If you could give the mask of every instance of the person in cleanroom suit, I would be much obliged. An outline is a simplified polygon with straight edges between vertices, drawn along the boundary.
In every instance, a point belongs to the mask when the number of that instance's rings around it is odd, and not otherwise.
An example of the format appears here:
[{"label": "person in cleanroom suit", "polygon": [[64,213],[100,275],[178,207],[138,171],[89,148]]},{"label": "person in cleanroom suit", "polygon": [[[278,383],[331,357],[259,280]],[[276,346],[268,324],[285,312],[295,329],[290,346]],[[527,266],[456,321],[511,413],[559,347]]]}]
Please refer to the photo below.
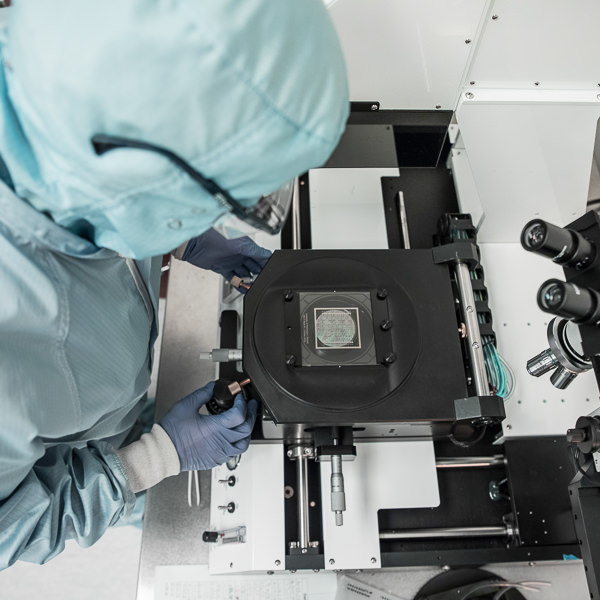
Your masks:
[{"label": "person in cleanroom suit", "polygon": [[233,409],[217,417],[197,413],[211,395],[212,383],[182,399],[153,430],[131,444],[122,446],[141,410],[149,383],[155,337],[160,255],[178,248],[183,259],[230,277],[259,272],[269,255],[247,238],[226,239],[211,227],[233,213],[254,226],[273,232],[280,228],[286,204],[273,192],[300,173],[324,163],[340,139],[348,113],[348,93],[343,55],[322,0],[105,0],[101,2],[16,0],[11,8],[0,9],[0,261],[0,569],[19,559],[43,563],[58,554],[69,538],[86,547],[133,511],[137,493],[180,471],[212,468],[247,449],[257,404],[237,398]]}]

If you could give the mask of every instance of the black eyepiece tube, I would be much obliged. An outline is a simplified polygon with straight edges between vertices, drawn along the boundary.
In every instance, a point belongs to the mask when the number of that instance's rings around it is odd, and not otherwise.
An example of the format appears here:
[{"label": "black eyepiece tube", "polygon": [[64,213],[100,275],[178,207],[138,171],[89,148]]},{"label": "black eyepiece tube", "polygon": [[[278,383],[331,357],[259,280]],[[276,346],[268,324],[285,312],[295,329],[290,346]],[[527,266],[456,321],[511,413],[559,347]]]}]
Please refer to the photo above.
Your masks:
[{"label": "black eyepiece tube", "polygon": [[543,311],[572,320],[577,323],[596,325],[600,323],[600,294],[593,290],[555,279],[551,279],[542,284],[539,289],[537,297],[538,305]]},{"label": "black eyepiece tube", "polygon": [[521,233],[521,243],[524,249],[549,258],[558,264],[582,270],[590,266],[596,257],[596,249],[594,244],[585,238],[577,231],[556,226],[540,219],[535,219],[526,224]]}]

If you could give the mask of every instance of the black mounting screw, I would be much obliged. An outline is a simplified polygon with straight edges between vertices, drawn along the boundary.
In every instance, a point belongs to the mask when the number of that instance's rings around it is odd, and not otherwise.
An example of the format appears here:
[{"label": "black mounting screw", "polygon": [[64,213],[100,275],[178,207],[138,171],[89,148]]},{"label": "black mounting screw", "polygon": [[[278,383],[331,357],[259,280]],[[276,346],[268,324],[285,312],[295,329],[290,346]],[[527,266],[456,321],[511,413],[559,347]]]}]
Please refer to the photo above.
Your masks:
[{"label": "black mounting screw", "polygon": [[381,300],[387,299],[388,293],[387,289],[383,288],[379,288],[377,291],[377,298]]},{"label": "black mounting screw", "polygon": [[287,290],[284,294],[284,300],[287,302],[289,302],[293,300],[294,296],[294,294],[292,290]]},{"label": "black mounting screw", "polygon": [[390,330],[392,326],[392,322],[388,319],[385,319],[381,321],[380,326],[381,330],[386,331]]},{"label": "black mounting screw", "polygon": [[295,365],[296,361],[296,357],[293,355],[291,354],[286,356],[286,365],[291,366]]},{"label": "black mounting screw", "polygon": [[396,359],[396,355],[392,352],[390,352],[385,355],[383,359],[384,364],[388,364],[387,365],[394,363]]}]

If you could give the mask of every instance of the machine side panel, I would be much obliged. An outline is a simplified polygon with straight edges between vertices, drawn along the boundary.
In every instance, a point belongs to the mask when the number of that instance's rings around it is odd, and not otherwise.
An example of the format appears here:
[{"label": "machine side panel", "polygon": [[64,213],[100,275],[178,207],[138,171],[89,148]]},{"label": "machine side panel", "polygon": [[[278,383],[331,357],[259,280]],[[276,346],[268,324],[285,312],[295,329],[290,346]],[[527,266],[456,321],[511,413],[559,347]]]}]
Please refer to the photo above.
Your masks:
[{"label": "machine side panel", "polygon": [[518,242],[523,224],[539,216],[561,227],[586,210],[597,123],[600,116],[600,103],[596,90],[588,92],[497,90],[476,89],[463,93],[456,115],[475,184],[482,203],[484,219],[478,233],[479,243],[494,242]]},{"label": "machine side panel", "polygon": [[480,21],[487,4],[486,0],[421,0],[417,2],[410,0],[371,0],[367,3],[360,0],[342,0],[331,5],[330,12],[340,38],[349,73],[350,97],[352,101],[380,101],[382,109],[453,109],[475,41]]},{"label": "machine side panel", "polygon": [[521,87],[529,89],[537,83],[540,88],[565,89],[595,89],[598,83],[598,63],[597,58],[600,54],[600,42],[597,26],[600,21],[600,5],[594,0],[580,0],[575,4],[560,0],[532,0],[517,2],[510,0],[494,0],[492,13],[487,21],[472,63],[468,79],[475,82],[475,86],[510,88]]},{"label": "machine side panel", "polygon": [[502,424],[505,438],[524,436],[563,435],[568,427],[575,423],[579,415],[591,413],[598,406],[596,382],[592,373],[581,374],[566,390],[559,390],[552,385],[548,377],[534,378],[526,372],[526,362],[547,347],[546,329],[551,316],[541,311],[536,304],[536,296],[539,285],[545,280],[555,277],[561,278],[562,269],[548,260],[525,251],[519,244],[495,244],[483,243],[480,247],[489,295],[489,302],[495,320],[494,324],[498,342],[498,350],[508,363],[515,377],[515,390],[505,403],[507,417]]},{"label": "machine side panel", "polygon": [[[428,441],[409,442],[357,443],[357,457],[353,462],[343,462],[347,508],[344,514],[344,526],[336,527],[329,499],[325,499],[322,506],[325,565],[327,569],[377,568],[381,566],[378,520],[377,514],[380,509],[395,508],[436,507],[440,502],[433,443]],[[321,464],[321,490],[328,490],[332,466],[327,462]]]},{"label": "machine side panel", "polygon": [[[247,534],[245,543],[211,544],[209,551],[209,569],[212,574],[232,573],[256,570],[283,570],[285,566],[284,501],[283,493],[284,481],[282,447],[278,444],[252,444],[242,457],[236,469],[231,472],[225,464],[212,469],[211,481],[210,531],[220,531],[245,526]],[[232,487],[226,483],[232,474],[236,479]],[[234,503],[234,512],[223,509],[230,504]]]}]

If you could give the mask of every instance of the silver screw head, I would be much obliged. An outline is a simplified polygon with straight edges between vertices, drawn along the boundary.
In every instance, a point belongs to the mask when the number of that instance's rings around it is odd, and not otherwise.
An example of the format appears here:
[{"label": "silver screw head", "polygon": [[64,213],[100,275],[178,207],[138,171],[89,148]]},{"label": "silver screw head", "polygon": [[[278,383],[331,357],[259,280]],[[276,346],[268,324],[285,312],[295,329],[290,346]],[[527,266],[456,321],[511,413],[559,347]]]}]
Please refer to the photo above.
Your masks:
[{"label": "silver screw head", "polygon": [[467,92],[465,95],[466,98],[468,99],[472,99],[474,98],[474,94],[471,92]]},{"label": "silver screw head", "polygon": [[375,104],[373,104],[372,106],[371,104],[371,109],[372,111],[376,111],[378,108],[379,107]]},{"label": "silver screw head", "polygon": [[465,44],[470,44],[472,40],[470,39],[466,39],[465,42]]},{"label": "silver screw head", "polygon": [[492,20],[496,20],[500,17],[496,14],[495,14],[492,16]]},{"label": "silver screw head", "polygon": [[329,563],[330,565],[334,565],[335,564],[335,560],[333,559],[329,559]]},{"label": "silver screw head", "polygon": [[371,563],[374,564],[378,561],[377,560],[375,557],[372,557],[370,560]]},{"label": "silver screw head", "polygon": [[275,560],[275,566],[280,566],[281,562],[280,560]]}]

